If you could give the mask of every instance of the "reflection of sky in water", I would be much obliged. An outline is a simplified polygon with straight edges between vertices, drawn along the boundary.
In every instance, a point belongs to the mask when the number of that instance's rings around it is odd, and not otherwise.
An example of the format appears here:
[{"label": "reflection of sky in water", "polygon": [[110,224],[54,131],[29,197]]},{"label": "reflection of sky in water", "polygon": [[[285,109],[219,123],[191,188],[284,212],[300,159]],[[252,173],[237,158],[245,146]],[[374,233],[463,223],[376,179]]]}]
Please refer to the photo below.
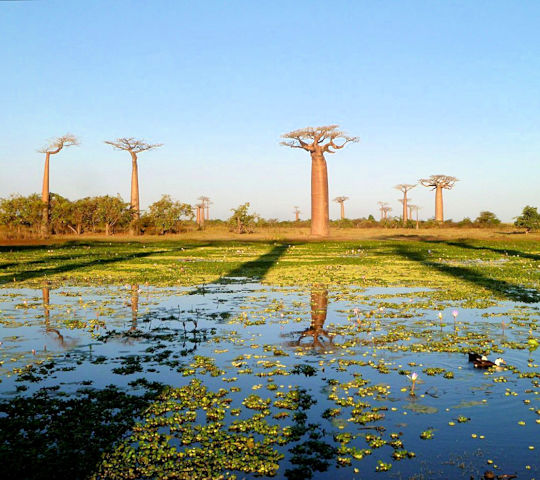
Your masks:
[{"label": "reflection of sky in water", "polygon": [[[474,338],[478,334],[488,336],[497,344],[506,341],[526,343],[531,322],[538,321],[538,307],[504,301],[487,309],[459,309],[455,322],[451,312],[456,306],[445,304],[432,304],[441,310],[416,308],[417,294],[427,289],[383,288],[338,291],[315,285],[312,290],[236,283],[195,288],[158,288],[139,286],[84,288],[67,287],[54,290],[0,289],[1,378],[0,393],[9,397],[21,383],[8,374],[13,368],[54,357],[57,363],[52,375],[37,383],[25,382],[28,394],[43,386],[60,385],[65,392],[79,388],[81,380],[91,380],[97,389],[112,383],[126,387],[133,379],[141,377],[176,386],[185,385],[191,377],[183,377],[176,367],[161,364],[154,354],[171,349],[170,358],[187,364],[194,354],[212,357],[225,372],[223,376],[203,378],[212,390],[237,385],[243,390],[231,396],[240,401],[260,384],[262,388],[252,391],[264,397],[274,395],[266,389],[268,377],[254,375],[265,371],[264,360],[277,361],[289,370],[296,364],[310,364],[318,370],[314,376],[293,375],[272,377],[277,385],[299,385],[309,389],[318,401],[309,415],[318,422],[324,410],[337,407],[327,399],[327,380],[350,381],[359,373],[373,384],[391,385],[390,398],[369,402],[388,408],[381,423],[388,432],[403,432],[404,448],[417,452],[417,459],[395,462],[392,470],[405,476],[423,471],[427,478],[458,477],[454,463],[465,463],[467,479],[472,469],[483,472],[487,459],[492,459],[510,474],[531,464],[535,473],[540,426],[535,422],[540,405],[538,379],[520,379],[509,370],[490,375],[474,369],[462,353],[425,353],[383,349],[380,340],[401,325],[410,335],[391,345],[434,343],[454,332]],[[540,352],[507,348],[503,355],[507,363],[525,371],[539,372]],[[121,367],[130,356],[140,356],[144,372],[127,375],[112,374],[111,369]],[[242,376],[230,363],[241,354],[252,355],[245,361],[254,373]],[[420,377],[415,398],[408,396],[409,380],[399,370],[416,371]],[[374,455],[357,464],[372,473],[376,458],[390,459],[389,446],[383,455]],[[426,375],[423,369],[437,367],[454,372],[454,379]],[[316,478],[350,478],[341,470],[332,469]],[[419,432],[434,427],[435,440],[420,441]],[[339,422],[326,422],[328,434],[340,433]],[[471,418],[471,422],[448,426],[460,414]],[[369,363],[345,367],[339,362],[347,359]],[[105,323],[90,333],[87,326],[96,319]],[[345,431],[361,432],[357,424],[345,424]],[[390,371],[386,375],[376,368],[382,361]],[[234,383],[225,383],[222,378],[238,378]],[[494,383],[493,377],[500,377],[507,382]],[[107,341],[100,341],[99,336],[108,333]],[[485,435],[485,439],[472,439],[472,435]],[[102,356],[104,363],[93,363]]]}]

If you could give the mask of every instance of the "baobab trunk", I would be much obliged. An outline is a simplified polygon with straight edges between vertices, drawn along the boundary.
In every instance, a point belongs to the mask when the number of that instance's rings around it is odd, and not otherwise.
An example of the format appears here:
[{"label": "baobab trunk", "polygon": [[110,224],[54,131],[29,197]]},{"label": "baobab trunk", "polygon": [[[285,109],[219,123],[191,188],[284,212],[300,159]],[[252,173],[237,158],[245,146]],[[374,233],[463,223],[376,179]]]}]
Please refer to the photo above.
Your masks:
[{"label": "baobab trunk", "polygon": [[437,186],[436,188],[435,203],[435,220],[438,222],[443,222],[443,205],[442,186]]},{"label": "baobab trunk", "polygon": [[341,202],[341,220],[344,220],[345,216],[344,207],[344,202]]},{"label": "baobab trunk", "polygon": [[403,203],[403,223],[405,226],[408,220],[408,213],[407,198],[407,194],[408,193],[404,192]]},{"label": "baobab trunk", "polygon": [[138,170],[137,160],[137,156],[134,152],[130,152],[132,159],[132,167],[131,190],[131,207],[133,211],[132,216],[132,223],[130,229],[132,234],[137,236],[139,232],[138,227],[138,222],[140,217],[139,198]]},{"label": "baobab trunk", "polygon": [[328,178],[326,161],[323,154],[311,153],[312,162],[311,189],[312,194],[311,201],[311,210],[312,214],[311,223],[311,235],[328,236],[329,232],[329,215]]},{"label": "baobab trunk", "polygon": [[42,192],[42,216],[41,233],[43,237],[47,237],[49,234],[49,222],[50,204],[49,181],[49,167],[50,153],[47,151],[45,161],[44,172]]}]

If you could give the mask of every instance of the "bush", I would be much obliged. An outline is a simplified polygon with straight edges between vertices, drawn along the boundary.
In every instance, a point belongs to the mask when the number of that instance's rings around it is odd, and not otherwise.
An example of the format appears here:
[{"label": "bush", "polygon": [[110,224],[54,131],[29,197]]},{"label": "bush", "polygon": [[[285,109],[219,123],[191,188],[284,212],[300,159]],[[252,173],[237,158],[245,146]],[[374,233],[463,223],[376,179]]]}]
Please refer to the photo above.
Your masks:
[{"label": "bush", "polygon": [[249,214],[248,211],[250,205],[248,201],[245,204],[241,205],[235,209],[230,209],[234,213],[228,220],[229,230],[239,234],[246,233],[253,233],[258,214]]},{"label": "bush", "polygon": [[537,207],[527,206],[523,210],[521,215],[517,217],[514,223],[515,227],[525,228],[527,233],[533,230],[540,230],[540,215],[537,210]]},{"label": "bush", "polygon": [[496,216],[493,212],[487,211],[482,211],[479,216],[475,220],[475,225],[481,227],[489,227],[497,225],[501,223],[501,222]]}]

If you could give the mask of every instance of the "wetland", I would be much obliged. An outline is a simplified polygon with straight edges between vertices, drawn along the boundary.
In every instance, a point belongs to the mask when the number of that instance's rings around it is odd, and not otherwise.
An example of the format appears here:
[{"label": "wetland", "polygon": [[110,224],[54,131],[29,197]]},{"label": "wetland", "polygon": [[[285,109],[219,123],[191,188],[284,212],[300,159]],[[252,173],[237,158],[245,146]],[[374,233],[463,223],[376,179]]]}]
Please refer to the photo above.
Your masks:
[{"label": "wetland", "polygon": [[[485,471],[522,478],[539,478],[540,365],[538,322],[540,315],[540,252],[534,239],[512,240],[396,238],[328,242],[179,240],[114,242],[92,240],[39,245],[0,247],[0,457],[9,478],[176,479],[211,478],[442,478],[482,478]],[[479,369],[467,358],[469,351],[505,360],[504,366]]]}]

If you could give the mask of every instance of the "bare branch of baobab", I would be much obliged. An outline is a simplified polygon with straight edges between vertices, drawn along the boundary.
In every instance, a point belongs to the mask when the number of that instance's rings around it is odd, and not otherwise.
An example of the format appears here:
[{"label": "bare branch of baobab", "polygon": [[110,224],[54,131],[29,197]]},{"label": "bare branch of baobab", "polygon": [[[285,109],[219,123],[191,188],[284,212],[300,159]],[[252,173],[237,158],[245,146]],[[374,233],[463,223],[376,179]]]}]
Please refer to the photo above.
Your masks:
[{"label": "bare branch of baobab", "polygon": [[419,181],[423,186],[428,187],[433,187],[435,190],[437,187],[447,189],[453,189],[454,185],[458,180],[456,177],[444,175],[432,175],[426,179],[419,179]]},{"label": "bare branch of baobab", "polygon": [[330,126],[308,127],[290,132],[282,135],[286,139],[279,144],[293,148],[301,148],[310,152],[315,152],[318,150],[324,153],[335,153],[334,150],[340,149],[350,142],[354,143],[359,141],[359,137],[352,137],[347,135],[342,131],[338,129],[338,125],[328,125]]},{"label": "bare branch of baobab", "polygon": [[67,133],[66,135],[57,138],[52,140],[49,145],[37,151],[43,153],[55,154],[59,152],[62,148],[80,144],[78,139],[75,135]]},{"label": "bare branch of baobab", "polygon": [[149,144],[142,140],[138,140],[134,138],[130,137],[131,138],[120,138],[114,141],[105,141],[104,143],[108,144],[112,146],[116,149],[123,150],[135,153],[139,153],[143,151],[149,150],[160,147],[164,144]]}]

